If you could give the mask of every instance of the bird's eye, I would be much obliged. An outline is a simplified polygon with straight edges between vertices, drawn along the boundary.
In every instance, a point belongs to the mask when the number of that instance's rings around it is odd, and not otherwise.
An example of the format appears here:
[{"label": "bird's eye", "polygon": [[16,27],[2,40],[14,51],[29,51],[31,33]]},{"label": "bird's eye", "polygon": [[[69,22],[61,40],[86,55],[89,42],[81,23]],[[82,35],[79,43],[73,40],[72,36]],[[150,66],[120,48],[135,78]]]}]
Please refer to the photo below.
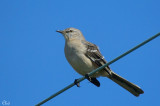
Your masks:
[{"label": "bird's eye", "polygon": [[73,32],[73,30],[67,30],[66,33]]}]

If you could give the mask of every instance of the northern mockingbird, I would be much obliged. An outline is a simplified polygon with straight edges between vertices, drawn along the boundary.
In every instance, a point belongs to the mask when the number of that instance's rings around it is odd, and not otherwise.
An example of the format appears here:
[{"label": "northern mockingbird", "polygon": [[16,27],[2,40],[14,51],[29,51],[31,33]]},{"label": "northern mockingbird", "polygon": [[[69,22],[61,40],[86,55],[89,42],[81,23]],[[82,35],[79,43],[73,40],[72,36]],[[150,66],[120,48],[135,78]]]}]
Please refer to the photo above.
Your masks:
[{"label": "northern mockingbird", "polygon": [[[84,36],[83,35],[80,30],[73,28],[68,28],[64,30],[56,30],[64,36],[65,40],[65,50],[64,48],[66,58],[70,64],[75,70],[75,71],[84,76],[87,76],[87,72],[88,73],[101,66],[107,63],[103,56],[96,45],[85,40]],[[106,77],[107,77],[113,81],[118,84],[122,87],[127,90],[135,96],[139,96],[139,95],[144,93],[142,89],[136,85],[128,81],[117,74],[111,70],[109,66],[108,66],[101,70],[90,77],[87,77],[88,80],[92,83],[98,87],[100,86],[100,83],[96,78],[101,76]]]}]

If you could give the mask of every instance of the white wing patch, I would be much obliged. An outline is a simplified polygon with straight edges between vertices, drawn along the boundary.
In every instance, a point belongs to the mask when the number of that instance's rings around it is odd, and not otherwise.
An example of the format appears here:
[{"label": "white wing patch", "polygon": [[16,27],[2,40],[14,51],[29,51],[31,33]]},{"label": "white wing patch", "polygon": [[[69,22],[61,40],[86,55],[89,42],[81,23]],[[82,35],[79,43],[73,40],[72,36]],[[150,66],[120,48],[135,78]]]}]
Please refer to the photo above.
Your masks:
[{"label": "white wing patch", "polygon": [[104,55],[102,58],[96,59],[94,60],[99,61],[104,59]]},{"label": "white wing patch", "polygon": [[87,49],[87,51],[92,52],[97,52],[96,48],[95,50]]}]

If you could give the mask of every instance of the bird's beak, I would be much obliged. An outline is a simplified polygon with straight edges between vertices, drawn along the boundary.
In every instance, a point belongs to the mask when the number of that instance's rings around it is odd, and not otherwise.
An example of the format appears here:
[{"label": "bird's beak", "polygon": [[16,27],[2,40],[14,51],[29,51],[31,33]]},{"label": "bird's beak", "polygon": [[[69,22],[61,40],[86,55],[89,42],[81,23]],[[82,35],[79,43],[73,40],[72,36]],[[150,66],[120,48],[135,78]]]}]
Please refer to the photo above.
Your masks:
[{"label": "bird's beak", "polygon": [[63,33],[63,31],[62,30],[58,30],[55,32]]}]

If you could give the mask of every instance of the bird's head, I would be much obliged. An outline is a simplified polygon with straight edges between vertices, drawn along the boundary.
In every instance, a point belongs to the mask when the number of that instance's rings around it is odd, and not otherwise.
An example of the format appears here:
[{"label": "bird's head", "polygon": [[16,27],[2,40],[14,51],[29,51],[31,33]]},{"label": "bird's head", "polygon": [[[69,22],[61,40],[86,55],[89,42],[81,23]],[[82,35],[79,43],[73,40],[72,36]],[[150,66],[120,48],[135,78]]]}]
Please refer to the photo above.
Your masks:
[{"label": "bird's head", "polygon": [[85,39],[80,30],[75,28],[68,28],[64,30],[59,30],[55,31],[61,33],[64,37],[66,41],[77,39],[80,40],[85,40]]}]

